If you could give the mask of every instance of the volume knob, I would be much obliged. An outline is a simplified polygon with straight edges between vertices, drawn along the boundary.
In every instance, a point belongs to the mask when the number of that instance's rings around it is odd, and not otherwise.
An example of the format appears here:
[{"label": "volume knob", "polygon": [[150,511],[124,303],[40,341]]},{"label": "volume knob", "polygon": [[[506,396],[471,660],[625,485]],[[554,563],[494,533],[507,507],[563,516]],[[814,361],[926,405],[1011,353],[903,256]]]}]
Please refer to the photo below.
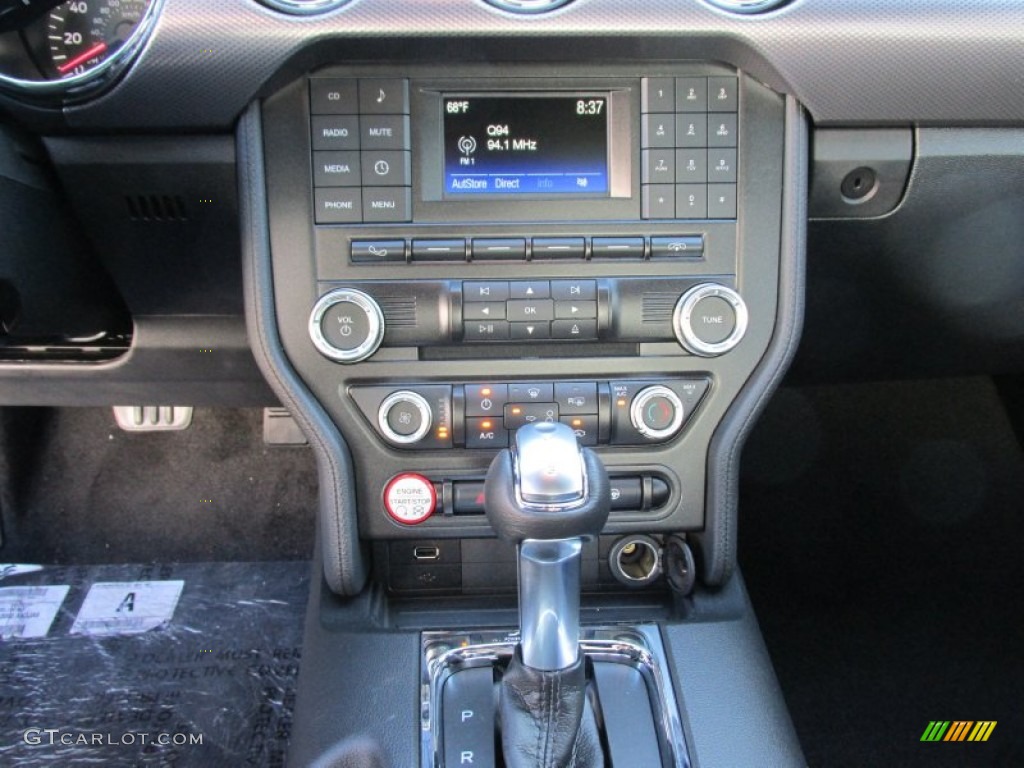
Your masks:
[{"label": "volume knob", "polygon": [[359,362],[375,354],[383,339],[385,328],[383,313],[375,300],[363,292],[348,287],[331,291],[318,299],[311,312],[309,322],[309,334],[314,345],[321,354],[334,361],[347,364]]},{"label": "volume knob", "polygon": [[696,286],[685,293],[677,302],[673,317],[673,329],[680,344],[691,353],[704,357],[718,356],[734,348],[741,340],[746,332],[748,321],[748,312],[744,301],[736,291],[718,284],[707,283]]}]

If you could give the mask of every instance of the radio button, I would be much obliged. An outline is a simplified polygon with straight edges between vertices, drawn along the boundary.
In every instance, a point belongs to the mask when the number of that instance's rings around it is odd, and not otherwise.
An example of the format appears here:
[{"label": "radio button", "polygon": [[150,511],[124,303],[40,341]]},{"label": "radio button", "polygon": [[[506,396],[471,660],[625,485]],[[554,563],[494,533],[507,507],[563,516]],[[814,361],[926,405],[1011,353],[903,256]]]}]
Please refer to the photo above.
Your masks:
[{"label": "radio button", "polygon": [[705,183],[708,179],[708,151],[704,149],[681,149],[676,151],[676,180],[680,183]]},{"label": "radio button", "polygon": [[363,150],[398,150],[409,149],[409,117],[405,115],[389,115],[383,116],[365,115],[360,118],[359,140]]},{"label": "radio button", "polygon": [[642,153],[643,157],[643,183],[673,183],[675,179],[675,152],[670,149],[656,149],[648,150],[644,149]]},{"label": "radio button", "polygon": [[685,78],[677,78],[675,82],[675,111],[682,113],[703,113],[708,111],[708,82],[706,78],[700,77],[689,77]]},{"label": "radio button", "polygon": [[653,77],[641,79],[641,101],[643,113],[665,113],[675,111],[675,83],[672,77]]},{"label": "radio button", "polygon": [[313,116],[312,121],[312,149],[317,150],[359,150],[359,119],[355,116]]},{"label": "radio button", "polygon": [[534,260],[543,259],[558,259],[583,258],[585,254],[585,238],[580,237],[576,238],[532,238],[532,255]]},{"label": "radio button", "polygon": [[362,176],[362,183],[367,186],[407,186],[411,185],[410,152],[406,151],[380,150],[365,151],[361,151]]},{"label": "radio button", "polygon": [[682,236],[658,237],[651,237],[651,258],[702,258],[704,246],[702,235],[684,235]]},{"label": "radio button", "polygon": [[477,320],[501,320],[506,319],[506,306],[505,302],[469,302],[463,304],[462,315],[464,321]]},{"label": "radio button", "polygon": [[511,336],[511,340],[546,340],[551,338],[550,327],[550,323],[545,321],[539,322],[514,322],[510,324]]},{"label": "radio button", "polygon": [[676,146],[682,148],[701,148],[707,146],[707,133],[708,123],[706,115],[680,114],[676,119]]},{"label": "radio button", "polygon": [[703,184],[681,184],[676,186],[676,208],[677,218],[684,219],[707,219],[707,202],[708,186]]},{"label": "radio button", "polygon": [[551,295],[556,301],[569,300],[596,300],[597,296],[596,280],[553,280],[551,284]]},{"label": "radio button", "polygon": [[736,77],[710,77],[708,81],[708,112],[737,112],[738,96],[738,82]]},{"label": "radio button", "polygon": [[656,185],[642,185],[642,213],[644,219],[675,219],[675,186],[668,184],[658,184]]},{"label": "radio button", "polygon": [[510,299],[533,299],[550,298],[550,283],[547,281],[515,281],[510,283]]},{"label": "radio button", "polygon": [[560,301],[555,303],[554,307],[555,317],[561,319],[596,319],[597,315],[597,301]]},{"label": "radio button", "polygon": [[350,79],[314,78],[310,81],[310,103],[311,113],[315,115],[340,114],[349,114],[353,115],[358,113],[357,82]]},{"label": "radio button", "polygon": [[708,116],[707,147],[737,147],[737,116],[733,114],[712,114]]},{"label": "radio button", "polygon": [[508,445],[508,433],[504,428],[501,417],[491,417],[489,418],[466,418],[466,448],[471,449],[503,448]]},{"label": "radio button", "polygon": [[509,297],[509,283],[497,281],[468,281],[463,283],[463,297],[465,302],[480,301],[506,301]]},{"label": "radio button", "polygon": [[551,329],[551,338],[561,340],[572,340],[585,339],[592,340],[597,338],[597,333],[596,320],[572,320],[562,319],[553,321]]},{"label": "radio button", "polygon": [[407,79],[360,79],[359,84],[359,113],[366,115],[393,114],[409,114],[409,84]]},{"label": "radio button", "polygon": [[355,151],[315,151],[313,155],[314,183],[315,187],[344,187],[360,185],[360,154]]},{"label": "radio button", "polygon": [[611,259],[617,260],[628,259],[643,260],[645,247],[644,237],[596,237],[592,239],[591,252],[592,260]]},{"label": "radio button", "polygon": [[549,382],[527,382],[525,383],[512,383],[508,385],[509,402],[517,403],[536,402],[554,402],[553,384]]},{"label": "radio button", "polygon": [[484,416],[493,417],[502,413],[502,409],[508,401],[508,384],[482,384],[478,385],[465,385],[465,415],[470,416]]},{"label": "radio button", "polygon": [[511,321],[523,322],[540,321],[551,321],[554,317],[554,302],[549,299],[540,299],[538,300],[511,300],[507,302],[507,319]]},{"label": "radio button", "polygon": [[509,339],[509,323],[500,319],[499,321],[473,321],[464,324],[464,340],[469,342],[486,341],[503,341]]},{"label": "radio button", "polygon": [[525,239],[508,238],[510,239],[472,239],[472,256],[474,260],[524,260],[526,256],[526,243]]},{"label": "radio button", "polygon": [[554,388],[555,400],[562,415],[587,414],[598,414],[598,407],[597,386],[596,382],[566,382],[564,383],[555,383]]},{"label": "radio button", "polygon": [[466,244],[464,240],[453,239],[449,240],[442,240],[414,239],[412,243],[412,257],[414,261],[466,261]]},{"label": "radio button", "polygon": [[363,214],[365,222],[402,222],[411,220],[411,189],[407,187],[363,187]]},{"label": "radio button", "polygon": [[350,255],[352,263],[384,263],[405,262],[405,240],[381,240],[379,241],[352,241]]},{"label": "radio button", "polygon": [[359,188],[321,188],[315,190],[315,202],[316,210],[315,219],[317,224],[330,224],[362,222],[361,194]]},{"label": "radio button", "polygon": [[642,148],[673,148],[675,144],[675,116],[671,114],[646,114],[641,116],[642,130]]}]

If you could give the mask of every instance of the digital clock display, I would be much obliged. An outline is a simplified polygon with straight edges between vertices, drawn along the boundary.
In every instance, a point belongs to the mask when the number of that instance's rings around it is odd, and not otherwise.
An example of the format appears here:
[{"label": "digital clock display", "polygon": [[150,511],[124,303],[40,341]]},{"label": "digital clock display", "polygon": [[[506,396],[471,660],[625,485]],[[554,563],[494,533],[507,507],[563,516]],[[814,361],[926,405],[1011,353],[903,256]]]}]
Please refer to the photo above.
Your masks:
[{"label": "digital clock display", "polygon": [[539,94],[498,96],[448,95],[442,99],[444,126],[444,193],[446,197],[474,195],[570,195],[603,197],[608,195],[608,99],[606,95]]}]

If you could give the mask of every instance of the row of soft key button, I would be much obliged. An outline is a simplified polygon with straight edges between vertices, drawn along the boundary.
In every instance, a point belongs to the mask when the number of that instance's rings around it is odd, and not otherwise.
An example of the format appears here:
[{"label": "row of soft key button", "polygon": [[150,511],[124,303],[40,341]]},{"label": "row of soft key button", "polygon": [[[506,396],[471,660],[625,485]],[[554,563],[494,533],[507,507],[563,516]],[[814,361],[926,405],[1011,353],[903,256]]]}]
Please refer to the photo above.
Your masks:
[{"label": "row of soft key button", "polygon": [[642,79],[642,209],[644,219],[732,219],[736,217],[738,122],[737,118],[738,82],[736,77],[652,77]]},{"label": "row of soft key button", "polygon": [[315,78],[310,81],[310,102],[316,215],[316,224],[411,221],[411,167],[409,101],[408,81],[403,79],[333,79]]}]

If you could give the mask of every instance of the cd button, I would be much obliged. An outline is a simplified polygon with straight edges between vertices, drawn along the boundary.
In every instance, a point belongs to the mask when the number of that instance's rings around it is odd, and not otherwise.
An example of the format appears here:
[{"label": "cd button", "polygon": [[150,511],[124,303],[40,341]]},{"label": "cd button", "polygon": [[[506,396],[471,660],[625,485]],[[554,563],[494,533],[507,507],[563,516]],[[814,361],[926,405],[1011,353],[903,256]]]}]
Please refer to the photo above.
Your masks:
[{"label": "cd button", "polygon": [[329,116],[313,116],[312,121],[312,149],[317,150],[354,150],[359,149],[359,139],[358,118],[354,116]]},{"label": "cd button", "polygon": [[551,284],[552,297],[557,301],[568,300],[580,301],[589,300],[596,300],[597,293],[595,280],[553,280]]},{"label": "cd button", "polygon": [[464,321],[477,320],[499,320],[506,319],[506,304],[503,302],[469,302],[463,304],[463,317]]},{"label": "cd button", "polygon": [[563,319],[596,319],[597,315],[597,301],[560,301],[555,303],[554,309],[556,318]]},{"label": "cd button", "polygon": [[532,243],[532,254],[534,260],[543,259],[560,259],[583,258],[585,254],[585,241],[583,237],[577,238],[533,238]]},{"label": "cd button", "polygon": [[537,299],[550,297],[550,283],[547,281],[515,281],[510,283],[510,298],[515,299]]},{"label": "cd button", "polygon": [[675,86],[676,100],[675,98],[676,111],[682,113],[700,113],[707,112],[708,96],[708,82],[706,78],[700,77],[676,78]]},{"label": "cd button", "polygon": [[551,321],[554,317],[554,302],[549,299],[537,299],[535,300],[508,300],[507,305],[507,319],[511,321]]},{"label": "cd button", "polygon": [[363,187],[363,208],[364,222],[402,222],[411,220],[411,189],[407,187]]},{"label": "cd button", "polygon": [[642,148],[673,148],[675,144],[675,117],[671,114],[646,114],[641,117],[642,127]]},{"label": "cd button", "polygon": [[361,154],[362,174],[362,183],[367,186],[407,186],[411,185],[410,155],[409,151],[377,150],[368,151],[364,150]]},{"label": "cd button", "polygon": [[467,281],[463,283],[463,293],[464,301],[468,302],[475,301],[506,301],[509,297],[509,283],[497,281]]},{"label": "cd button", "polygon": [[633,259],[642,260],[644,256],[644,237],[593,237],[591,252],[593,260],[606,259]]},{"label": "cd button", "polygon": [[359,84],[359,112],[364,115],[393,114],[409,114],[409,101],[408,80],[402,79],[360,79]]},{"label": "cd button", "polygon": [[585,339],[592,340],[597,338],[596,320],[588,320],[584,319],[578,320],[563,319],[552,322],[551,334],[553,339],[566,340],[576,340]]},{"label": "cd button", "polygon": [[510,323],[511,339],[516,340],[546,340],[550,338],[550,323],[545,321],[539,321],[537,322],[514,322]]},{"label": "cd button", "polygon": [[507,238],[495,239],[472,239],[472,256],[475,261],[488,260],[524,260],[526,256],[526,239]]},{"label": "cd button", "polygon": [[398,150],[409,149],[409,117],[405,115],[388,115],[384,116],[364,115],[359,120],[360,127],[359,138],[362,150]]},{"label": "cd button", "polygon": [[464,240],[453,239],[449,240],[422,240],[414,239],[412,243],[412,257],[414,261],[465,261],[466,255],[466,244]]},{"label": "cd button", "polygon": [[313,151],[314,185],[320,187],[360,186],[360,157],[359,152],[353,151]]},{"label": "cd button", "polygon": [[342,114],[357,114],[358,110],[357,89],[356,81],[350,79],[314,78],[310,81],[310,101],[311,113],[315,115]]},{"label": "cd button", "polygon": [[464,324],[464,339],[469,342],[482,341],[503,341],[509,339],[509,324],[505,321],[472,321]]}]

